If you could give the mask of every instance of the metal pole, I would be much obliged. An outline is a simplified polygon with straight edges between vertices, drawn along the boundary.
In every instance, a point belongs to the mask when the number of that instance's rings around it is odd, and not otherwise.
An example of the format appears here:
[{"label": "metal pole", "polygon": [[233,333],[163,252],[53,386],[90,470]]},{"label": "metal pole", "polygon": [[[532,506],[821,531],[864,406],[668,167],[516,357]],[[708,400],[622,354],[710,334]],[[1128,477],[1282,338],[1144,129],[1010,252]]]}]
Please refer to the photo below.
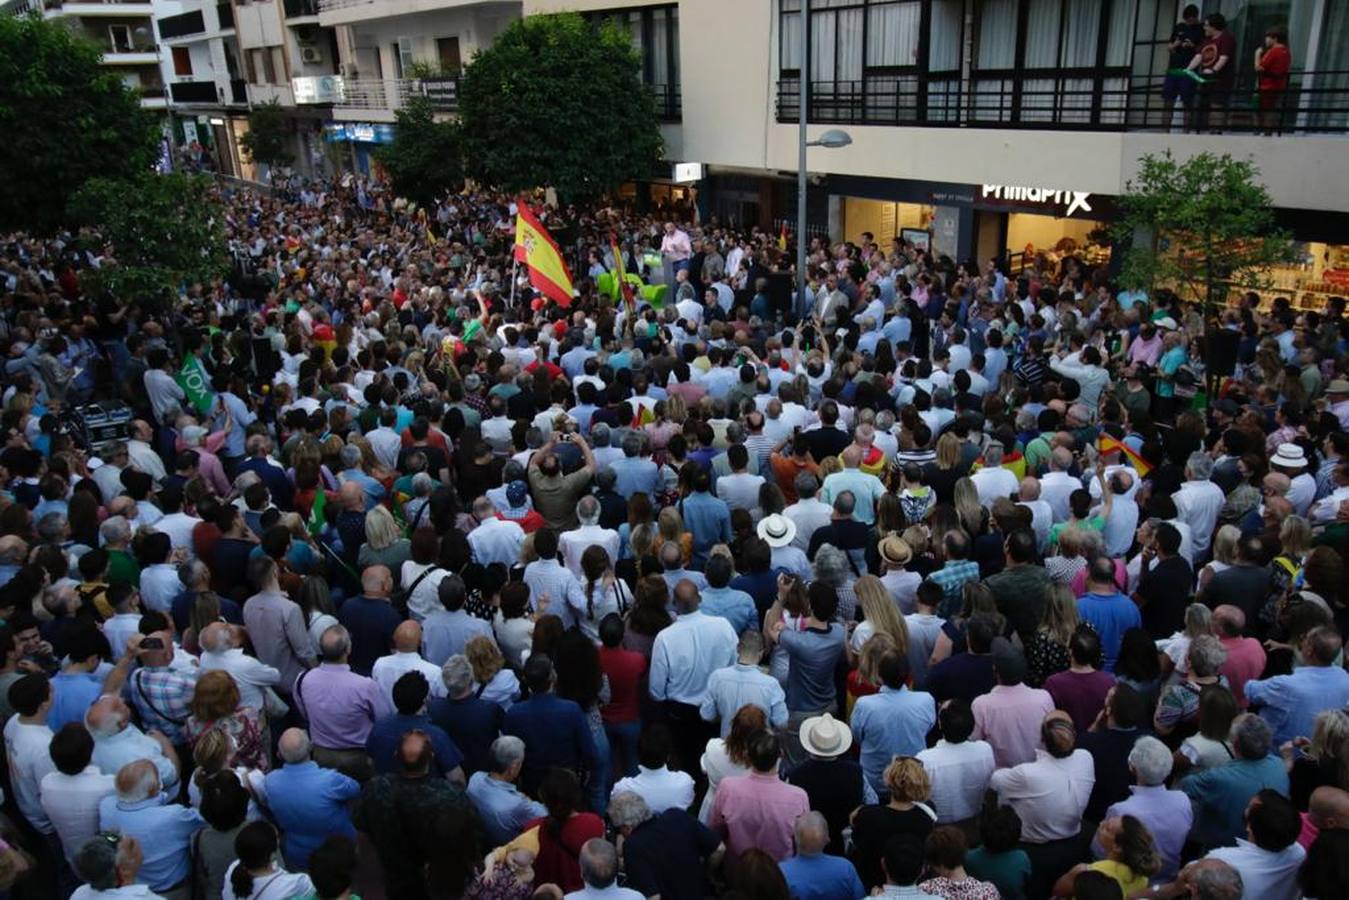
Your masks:
[{"label": "metal pole", "polygon": [[797,243],[797,285],[796,312],[798,320],[805,317],[806,311],[807,274],[806,269],[807,247],[807,209],[806,204],[807,182],[807,96],[809,73],[808,47],[809,15],[809,0],[800,0],[802,21],[799,50],[798,143],[798,178]]}]

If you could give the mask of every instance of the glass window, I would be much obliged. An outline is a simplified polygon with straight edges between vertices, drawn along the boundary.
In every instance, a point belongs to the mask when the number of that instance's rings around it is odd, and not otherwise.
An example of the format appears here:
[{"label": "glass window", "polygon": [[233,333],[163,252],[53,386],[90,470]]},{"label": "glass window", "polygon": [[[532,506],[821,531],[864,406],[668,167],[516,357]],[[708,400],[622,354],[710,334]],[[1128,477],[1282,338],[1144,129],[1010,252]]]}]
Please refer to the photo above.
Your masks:
[{"label": "glass window", "polygon": [[1017,30],[1018,0],[984,0],[980,8],[978,23],[978,42],[977,67],[982,70],[999,69],[1009,69],[1014,67]]},{"label": "glass window", "polygon": [[929,35],[929,71],[959,71],[961,62],[961,45],[964,21],[964,0],[933,0],[931,5]]},{"label": "glass window", "polygon": [[868,67],[891,67],[914,66],[917,62],[922,13],[921,2],[893,2],[872,5],[867,8],[867,57],[866,62]]}]

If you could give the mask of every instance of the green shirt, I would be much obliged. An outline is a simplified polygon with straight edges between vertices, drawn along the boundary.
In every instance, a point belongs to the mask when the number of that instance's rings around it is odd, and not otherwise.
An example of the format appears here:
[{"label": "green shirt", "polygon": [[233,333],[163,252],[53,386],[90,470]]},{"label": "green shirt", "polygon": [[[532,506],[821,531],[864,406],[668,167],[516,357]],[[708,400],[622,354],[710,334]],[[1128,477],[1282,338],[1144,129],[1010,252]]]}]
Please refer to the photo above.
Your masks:
[{"label": "green shirt", "polygon": [[124,550],[109,550],[108,581],[110,585],[125,584],[135,587],[139,585],[140,575],[140,568],[132,555]]},{"label": "green shirt", "polygon": [[1029,857],[1024,850],[1016,849],[1000,853],[989,853],[982,846],[967,852],[964,869],[970,877],[978,880],[992,882],[998,889],[1004,900],[1025,900],[1025,889],[1031,873],[1031,865]]}]

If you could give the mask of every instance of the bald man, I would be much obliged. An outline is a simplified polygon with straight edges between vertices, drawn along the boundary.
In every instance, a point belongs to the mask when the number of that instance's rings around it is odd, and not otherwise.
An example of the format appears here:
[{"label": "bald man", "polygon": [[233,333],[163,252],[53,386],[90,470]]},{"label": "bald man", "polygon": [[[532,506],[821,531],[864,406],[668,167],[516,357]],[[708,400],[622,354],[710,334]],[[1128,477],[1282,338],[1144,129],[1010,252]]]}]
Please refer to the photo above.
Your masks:
[{"label": "bald man", "polygon": [[393,634],[393,652],[376,660],[373,666],[371,676],[392,701],[393,687],[400,677],[410,671],[419,671],[426,677],[432,698],[445,698],[447,694],[440,668],[424,659],[420,653],[422,641],[422,628],[416,621],[408,620],[398,625]]},{"label": "bald man", "polygon": [[138,878],[157,894],[178,897],[187,896],[182,888],[190,873],[190,847],[193,835],[206,825],[196,809],[169,802],[162,792],[156,767],[149,760],[138,760],[124,765],[117,773],[115,783],[116,793],[102,799],[99,809],[99,828],[104,831],[114,831],[138,839],[145,854]]},{"label": "bald man", "polygon": [[351,651],[349,663],[353,672],[368,676],[372,673],[375,661],[389,652],[393,644],[394,633],[403,619],[390,603],[393,586],[392,574],[386,566],[377,565],[366,568],[362,574],[362,594],[351,598],[341,605],[337,618],[351,635]]},{"label": "bald man", "polygon": [[1302,830],[1297,842],[1305,848],[1309,848],[1320,832],[1339,829],[1349,829],[1349,792],[1334,786],[1325,785],[1314,789],[1309,799],[1308,811],[1302,814]]},{"label": "bald man", "polygon": [[1069,471],[1074,465],[1073,453],[1065,447],[1059,446],[1051,452],[1049,462],[1049,470],[1040,480],[1040,499],[1048,504],[1053,513],[1053,521],[1056,523],[1068,521],[1069,509],[1068,499],[1073,492],[1084,487],[1080,478],[1074,477]]},{"label": "bald man", "polygon": [[795,824],[796,856],[778,863],[793,897],[826,900],[864,897],[866,891],[852,862],[842,857],[823,853],[830,840],[829,826],[824,814],[812,810],[798,818]]},{"label": "bald man", "polygon": [[311,744],[308,734],[300,728],[291,728],[283,733],[278,743],[278,752],[282,765],[268,773],[264,782],[269,808],[282,834],[282,848],[287,866],[293,870],[305,867],[312,852],[332,834],[355,840],[356,833],[350,819],[349,802],[361,792],[358,782],[340,772],[317,766],[311,758]]},{"label": "bald man", "polygon": [[238,687],[240,694],[240,706],[262,711],[266,708],[265,694],[269,688],[274,688],[280,683],[280,670],[244,653],[242,630],[223,622],[215,622],[203,629],[198,639],[202,652],[200,659],[201,671],[223,670],[229,673]]},{"label": "bald man", "polygon": [[843,450],[840,456],[844,467],[842,471],[833,473],[825,478],[821,488],[821,498],[824,502],[832,504],[835,497],[844,492],[852,492],[855,498],[854,519],[868,525],[875,524],[875,505],[886,491],[884,484],[874,475],[860,469],[863,462],[863,449],[852,443]]},{"label": "bald man", "polygon": [[1213,609],[1211,629],[1228,654],[1219,672],[1226,677],[1230,688],[1241,709],[1248,707],[1244,692],[1244,686],[1248,681],[1258,678],[1264,670],[1266,662],[1266,651],[1258,639],[1243,636],[1246,624],[1245,614],[1238,606],[1223,604]]}]

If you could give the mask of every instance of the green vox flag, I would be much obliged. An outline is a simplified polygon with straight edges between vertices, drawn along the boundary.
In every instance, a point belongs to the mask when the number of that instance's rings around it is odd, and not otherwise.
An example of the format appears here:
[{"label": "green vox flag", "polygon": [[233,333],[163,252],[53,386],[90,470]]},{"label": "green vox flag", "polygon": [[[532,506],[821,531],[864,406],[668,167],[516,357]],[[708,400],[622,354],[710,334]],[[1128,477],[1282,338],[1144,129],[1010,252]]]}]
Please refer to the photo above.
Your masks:
[{"label": "green vox flag", "polygon": [[215,405],[216,398],[205,369],[195,354],[187,353],[174,379],[183,388],[189,402],[203,415],[209,413]]}]

